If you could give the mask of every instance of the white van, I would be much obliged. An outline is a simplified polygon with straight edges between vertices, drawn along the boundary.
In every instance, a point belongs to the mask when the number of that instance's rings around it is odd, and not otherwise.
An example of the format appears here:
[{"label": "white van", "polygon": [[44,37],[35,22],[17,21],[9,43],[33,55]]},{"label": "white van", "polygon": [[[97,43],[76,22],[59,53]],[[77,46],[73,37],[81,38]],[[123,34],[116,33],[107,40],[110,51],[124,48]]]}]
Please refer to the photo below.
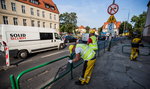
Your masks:
[{"label": "white van", "polygon": [[54,49],[59,48],[57,49],[62,49],[64,46],[64,41],[61,39],[59,35],[54,29],[46,28],[33,27],[23,26],[6,25],[1,24],[0,27],[0,50],[3,51],[4,51],[4,49],[3,45],[6,43],[8,45],[10,52],[10,54],[13,53],[13,55],[23,59],[27,58],[28,54],[30,53],[34,53],[47,50]]}]

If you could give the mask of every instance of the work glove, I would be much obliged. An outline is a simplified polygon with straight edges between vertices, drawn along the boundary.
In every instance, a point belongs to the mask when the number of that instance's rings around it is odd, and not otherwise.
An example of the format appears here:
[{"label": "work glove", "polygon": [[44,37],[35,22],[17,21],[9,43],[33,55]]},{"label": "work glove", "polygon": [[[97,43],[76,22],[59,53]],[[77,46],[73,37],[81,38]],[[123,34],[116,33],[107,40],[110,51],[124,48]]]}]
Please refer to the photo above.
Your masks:
[{"label": "work glove", "polygon": [[70,63],[74,62],[72,60],[68,60],[69,64]]}]

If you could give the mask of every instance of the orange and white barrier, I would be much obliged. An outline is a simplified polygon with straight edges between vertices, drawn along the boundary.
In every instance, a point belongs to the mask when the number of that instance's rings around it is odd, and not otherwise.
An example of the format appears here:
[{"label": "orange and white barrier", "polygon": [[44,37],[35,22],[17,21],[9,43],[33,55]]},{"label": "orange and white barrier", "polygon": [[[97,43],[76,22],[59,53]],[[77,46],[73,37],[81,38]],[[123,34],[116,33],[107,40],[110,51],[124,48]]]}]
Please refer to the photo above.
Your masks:
[{"label": "orange and white barrier", "polygon": [[6,64],[6,66],[10,66],[10,64],[9,53],[9,49],[6,43],[6,42],[3,41],[5,54]]}]

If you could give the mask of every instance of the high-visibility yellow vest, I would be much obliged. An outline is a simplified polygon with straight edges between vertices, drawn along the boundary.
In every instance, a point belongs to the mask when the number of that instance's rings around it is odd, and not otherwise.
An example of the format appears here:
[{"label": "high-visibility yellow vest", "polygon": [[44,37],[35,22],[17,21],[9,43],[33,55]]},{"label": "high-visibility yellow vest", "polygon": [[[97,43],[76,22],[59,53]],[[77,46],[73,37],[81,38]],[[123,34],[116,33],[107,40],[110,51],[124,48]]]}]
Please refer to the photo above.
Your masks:
[{"label": "high-visibility yellow vest", "polygon": [[82,58],[86,61],[87,61],[93,58],[95,55],[96,54],[93,49],[88,46],[89,45],[83,44],[77,44],[76,47],[81,47],[83,51],[80,53],[81,57]]},{"label": "high-visibility yellow vest", "polygon": [[92,43],[89,43],[89,46],[94,50],[98,50],[97,40],[98,39],[94,36],[89,37],[92,39]]}]

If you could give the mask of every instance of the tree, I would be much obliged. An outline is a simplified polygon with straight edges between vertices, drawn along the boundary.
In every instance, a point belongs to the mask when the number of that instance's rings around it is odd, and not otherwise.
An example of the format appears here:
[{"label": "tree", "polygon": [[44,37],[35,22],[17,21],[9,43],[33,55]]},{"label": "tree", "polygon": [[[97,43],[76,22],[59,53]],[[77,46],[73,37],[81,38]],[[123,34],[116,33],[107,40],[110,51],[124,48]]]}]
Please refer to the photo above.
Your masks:
[{"label": "tree", "polygon": [[121,34],[126,30],[128,30],[131,34],[132,30],[132,25],[126,21],[125,21],[123,22],[122,22],[119,28],[119,34]]},{"label": "tree", "polygon": [[148,13],[144,12],[138,16],[134,16],[131,18],[131,22],[134,24],[133,29],[133,31],[138,31],[139,33],[143,33],[142,32],[144,28],[146,19],[146,14]]},{"label": "tree", "polygon": [[67,13],[60,14],[60,31],[63,32],[73,33],[75,29],[77,26],[77,18],[76,13],[72,12],[71,13],[65,12]]},{"label": "tree", "polygon": [[98,33],[100,34],[102,32],[103,26],[102,26],[98,28]]},{"label": "tree", "polygon": [[90,28],[91,27],[87,26],[84,28],[86,29],[86,33],[89,33]]}]

